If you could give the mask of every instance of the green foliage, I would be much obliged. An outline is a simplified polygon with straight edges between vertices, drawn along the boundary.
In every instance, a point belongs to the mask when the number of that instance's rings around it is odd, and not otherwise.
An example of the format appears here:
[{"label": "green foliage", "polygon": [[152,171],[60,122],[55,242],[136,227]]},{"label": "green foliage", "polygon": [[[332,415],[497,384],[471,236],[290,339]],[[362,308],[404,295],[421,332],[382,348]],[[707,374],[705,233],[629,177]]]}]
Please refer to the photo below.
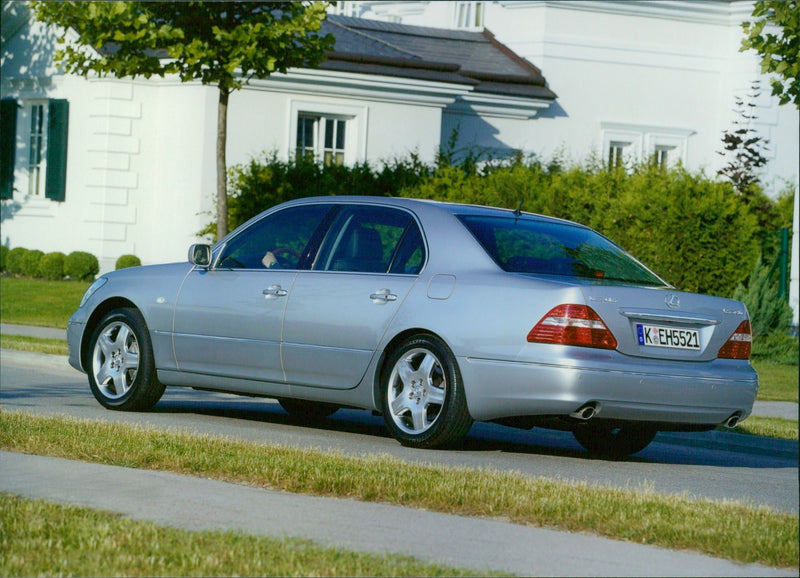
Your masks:
[{"label": "green foliage", "polygon": [[787,301],[779,296],[776,284],[770,277],[770,266],[764,263],[759,259],[751,273],[746,286],[740,284],[733,295],[734,299],[744,302],[748,309],[751,319],[752,330],[754,338],[763,337],[787,329],[791,323],[792,311]]},{"label": "green foliage", "polygon": [[781,106],[791,101],[800,109],[800,8],[796,0],[760,0],[755,3],[752,14],[754,21],[742,23],[745,36],[741,44],[741,52],[750,49],[756,50],[761,58],[761,70],[762,74],[773,73],[779,77],[771,80],[772,94],[778,96]]},{"label": "green foliage", "polygon": [[241,88],[251,77],[264,78],[274,72],[285,72],[289,67],[314,66],[323,59],[324,51],[332,47],[333,38],[319,36],[320,25],[325,16],[326,2],[266,2],[32,2],[36,17],[47,23],[73,29],[78,35],[76,41],[64,44],[56,55],[67,71],[83,75],[92,73],[125,77],[177,74],[182,81],[200,81],[228,92]]},{"label": "green foliage", "polygon": [[52,252],[44,255],[40,261],[37,276],[41,277],[47,280],[57,281],[63,279],[64,275],[64,264],[66,256],[63,252]]},{"label": "green foliage", "polygon": [[6,270],[6,260],[10,250],[6,245],[0,245],[0,273],[5,272]]},{"label": "green foliage", "polygon": [[[773,363],[780,364],[797,366],[800,362],[800,350],[797,337],[793,337],[784,331],[775,331],[762,337],[758,337],[753,341],[752,358],[757,359],[767,360]],[[763,376],[759,370],[760,381],[763,381]],[[795,383],[795,393],[797,389],[797,384]],[[797,375],[795,372],[795,379]]]},{"label": "green foliage", "polygon": [[41,250],[30,250],[25,253],[21,259],[21,266],[22,270],[21,274],[28,277],[38,277],[39,264],[44,254]]},{"label": "green foliage", "polygon": [[97,258],[93,255],[89,253],[80,251],[76,251],[71,253],[66,257],[64,265],[64,272],[70,279],[83,281],[92,280],[99,271],[99,264]]},{"label": "green foliage", "polygon": [[[197,81],[218,87],[219,93],[217,145],[217,233],[220,238],[227,233],[227,194],[225,150],[227,135],[227,110],[229,94],[247,84],[251,78],[264,78],[275,72],[285,73],[290,67],[315,67],[332,47],[335,40],[332,35],[320,36],[319,31],[326,14],[327,2],[57,2],[37,1],[31,3],[37,18],[45,23],[61,27],[64,35],[61,39],[63,46],[55,55],[66,71],[84,75],[111,75],[117,78],[174,74],[183,82]],[[78,36],[64,42],[70,29]]]},{"label": "green foliage", "polygon": [[692,174],[682,168],[664,169],[648,164],[638,165],[630,175],[621,169],[608,169],[598,164],[565,168],[556,163],[546,167],[537,162],[516,161],[512,165],[491,167],[472,177],[457,167],[447,166],[438,169],[410,194],[416,197],[516,208],[521,203],[524,210],[577,221],[598,230],[631,252],[666,280],[682,290],[729,296],[738,283],[747,276],[759,253],[757,220],[742,200],[733,195],[730,184],[715,182],[701,174]]},{"label": "green foliage", "polygon": [[21,247],[17,247],[10,250],[6,258],[6,263],[8,272],[14,275],[22,275],[24,267],[24,258],[29,250]]},{"label": "green foliage", "polygon": [[349,167],[338,165],[325,166],[304,158],[288,162],[280,161],[274,153],[261,160],[253,159],[248,163],[231,167],[230,176],[232,194],[229,199],[229,227],[233,228],[270,207],[289,200],[310,196],[358,195],[396,196],[408,187],[415,185],[429,169],[413,154],[406,160],[396,160],[387,164],[379,171],[372,169],[366,162]]},{"label": "green foliage", "polygon": [[583,165],[567,166],[557,158],[548,164],[517,158],[509,162],[484,165],[454,166],[441,156],[437,165],[427,166],[413,155],[406,160],[396,160],[379,170],[363,164],[350,167],[321,165],[310,161],[282,162],[273,155],[231,168],[230,226],[237,226],[265,209],[287,200],[314,195],[364,194],[411,197],[487,205],[516,209],[522,203],[523,210],[572,220],[594,228],[623,246],[678,289],[727,296],[750,274],[765,241],[780,221],[760,218],[767,213],[778,215],[774,203],[764,196],[756,203],[735,193],[731,184],[714,181],[701,173],[691,173],[680,167],[664,169],[645,162],[628,172],[623,169],[608,169],[603,163],[587,162]]},{"label": "green foliage", "polygon": [[132,267],[141,266],[141,260],[137,256],[130,254],[126,254],[121,256],[116,260],[115,267],[116,270]]}]

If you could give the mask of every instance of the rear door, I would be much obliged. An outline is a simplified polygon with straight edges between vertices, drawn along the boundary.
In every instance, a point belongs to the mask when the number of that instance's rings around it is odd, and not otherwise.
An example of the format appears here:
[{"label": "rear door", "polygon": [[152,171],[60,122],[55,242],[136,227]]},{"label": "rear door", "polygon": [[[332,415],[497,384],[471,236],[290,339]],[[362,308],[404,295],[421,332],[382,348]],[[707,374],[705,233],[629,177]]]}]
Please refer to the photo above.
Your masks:
[{"label": "rear door", "polygon": [[287,379],[290,384],[327,388],[342,389],[355,387],[363,377],[383,334],[416,280],[425,260],[425,248],[418,224],[410,213],[396,208],[353,204],[342,208],[328,234],[311,271],[300,272],[296,278],[286,312],[282,353]]}]

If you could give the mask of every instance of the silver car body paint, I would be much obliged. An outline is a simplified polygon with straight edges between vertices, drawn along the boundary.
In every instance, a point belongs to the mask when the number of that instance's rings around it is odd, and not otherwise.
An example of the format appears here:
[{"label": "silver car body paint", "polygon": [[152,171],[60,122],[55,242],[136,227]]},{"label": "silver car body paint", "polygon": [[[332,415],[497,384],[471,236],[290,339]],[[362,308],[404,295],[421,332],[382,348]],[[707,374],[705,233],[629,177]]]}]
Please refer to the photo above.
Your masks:
[{"label": "silver car body paint", "polygon": [[[237,270],[195,267],[182,263],[125,269],[107,274],[107,280],[72,317],[67,330],[71,365],[82,371],[90,335],[103,313],[124,303],[140,309],[151,334],[158,377],[163,383],[256,395],[299,398],[369,409],[380,408],[377,394],[384,356],[397,336],[423,332],[438,335],[454,353],[464,382],[469,412],[476,421],[518,416],[567,416],[588,402],[595,403],[598,417],[680,424],[720,424],[733,414],[749,415],[758,389],[758,376],[747,360],[716,359],[717,352],[747,316],[745,306],[734,300],[681,292],[669,287],[633,287],[576,278],[503,272],[455,215],[487,212],[509,216],[511,211],[407,199],[355,197],[302,199],[276,207],[241,226],[213,248],[215,260],[224,244],[259,219],[288,207],[311,203],[362,204],[395,207],[411,213],[423,232],[427,260],[418,275],[301,270]],[[527,333],[552,308],[565,303],[586,304],[596,311],[619,342],[616,351],[526,342]],[[645,322],[697,328],[701,343],[699,350],[645,348],[636,342],[635,324]],[[549,219],[526,214],[524,218]]]}]

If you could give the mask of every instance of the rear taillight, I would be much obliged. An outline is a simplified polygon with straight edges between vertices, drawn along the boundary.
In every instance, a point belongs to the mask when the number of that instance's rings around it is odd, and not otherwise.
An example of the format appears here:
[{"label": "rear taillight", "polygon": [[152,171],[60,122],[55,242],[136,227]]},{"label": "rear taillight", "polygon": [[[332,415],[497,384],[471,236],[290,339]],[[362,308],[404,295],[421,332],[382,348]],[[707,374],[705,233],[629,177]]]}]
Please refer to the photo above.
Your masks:
[{"label": "rear taillight", "polygon": [[586,305],[565,304],[556,307],[546,314],[529,333],[527,337],[528,342],[557,344],[609,349],[614,349],[618,346],[616,339],[595,311]]},{"label": "rear taillight", "polygon": [[752,336],[751,325],[749,321],[743,321],[719,351],[718,358],[733,359],[742,359],[746,360],[750,358],[751,352]]}]

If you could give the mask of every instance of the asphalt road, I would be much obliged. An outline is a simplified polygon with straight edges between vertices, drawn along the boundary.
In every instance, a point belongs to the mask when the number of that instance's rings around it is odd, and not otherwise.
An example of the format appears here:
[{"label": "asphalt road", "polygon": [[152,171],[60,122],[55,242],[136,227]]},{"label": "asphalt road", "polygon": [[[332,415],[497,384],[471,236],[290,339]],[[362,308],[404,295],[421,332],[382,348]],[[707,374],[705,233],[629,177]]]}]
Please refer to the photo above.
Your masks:
[{"label": "asphalt road", "polygon": [[416,450],[402,447],[388,435],[381,418],[364,411],[342,410],[316,426],[303,425],[285,413],[275,401],[169,387],[152,413],[122,413],[105,410],[92,398],[85,376],[70,368],[63,357],[1,350],[0,355],[0,404],[4,408],[42,414],[67,414],[75,417],[147,424],[263,442],[340,451],[349,455],[388,454],[404,460],[466,467],[511,470],[528,475],[582,481],[616,487],[649,488],[661,493],[685,494],[691,497],[744,501],[798,513],[798,443],[780,440],[765,441],[732,433],[712,432],[700,434],[660,434],[648,448],[623,462],[590,459],[569,433],[536,429],[525,431],[488,424],[475,424],[462,448],[451,450]]}]

